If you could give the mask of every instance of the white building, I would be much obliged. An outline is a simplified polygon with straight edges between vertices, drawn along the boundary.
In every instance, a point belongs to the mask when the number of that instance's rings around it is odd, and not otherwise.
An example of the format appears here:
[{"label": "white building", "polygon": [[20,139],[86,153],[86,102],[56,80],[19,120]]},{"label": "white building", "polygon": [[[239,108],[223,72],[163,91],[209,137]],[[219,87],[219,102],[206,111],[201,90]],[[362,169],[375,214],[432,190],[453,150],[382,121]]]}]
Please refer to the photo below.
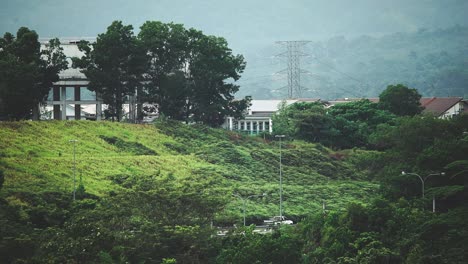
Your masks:
[{"label": "white building", "polygon": [[222,127],[228,130],[235,131],[247,134],[254,135],[265,132],[269,133],[273,133],[273,126],[272,117],[280,108],[283,102],[285,102],[286,106],[293,104],[297,102],[315,102],[319,99],[292,99],[290,100],[252,100],[249,108],[247,113],[243,119],[238,120],[231,117],[227,117]]},{"label": "white building", "polygon": [[468,103],[461,97],[434,97],[430,98],[421,98],[421,106],[424,107],[423,113],[428,113],[442,119],[452,118],[453,117],[468,111]]},{"label": "white building", "polygon": [[[69,68],[59,73],[59,81],[55,82],[51,88],[45,105],[41,107],[42,111],[41,117],[47,119],[47,118],[60,120],[75,119],[77,120],[85,118],[100,120],[102,115],[102,102],[94,92],[90,91],[87,87],[89,83],[85,75],[78,69],[72,68],[71,57],[80,57],[84,55],[78,48],[77,43],[84,38],[78,39],[61,39],[61,46],[69,64]],[[45,48],[48,44],[48,40],[41,40],[41,46]],[[90,37],[88,40],[93,41]]]}]

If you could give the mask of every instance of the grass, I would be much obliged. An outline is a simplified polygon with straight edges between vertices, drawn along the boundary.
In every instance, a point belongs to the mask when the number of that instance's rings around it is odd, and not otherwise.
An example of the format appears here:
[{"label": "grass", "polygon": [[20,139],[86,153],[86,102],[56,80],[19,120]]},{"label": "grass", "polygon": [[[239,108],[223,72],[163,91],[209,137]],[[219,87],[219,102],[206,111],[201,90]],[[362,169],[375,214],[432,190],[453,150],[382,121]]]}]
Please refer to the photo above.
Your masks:
[{"label": "grass", "polygon": [[[17,194],[25,192],[42,193],[55,192],[72,193],[73,144],[68,141],[76,138],[76,171],[77,179],[81,177],[87,192],[97,196],[105,196],[129,187],[122,183],[133,177],[169,177],[182,185],[199,177],[212,177],[213,182],[203,187],[199,192],[208,192],[214,188],[224,188],[226,200],[230,201],[217,217],[219,222],[228,222],[240,219],[242,202],[230,195],[235,193],[243,196],[266,193],[267,196],[246,201],[247,215],[250,220],[265,218],[278,214],[279,192],[278,181],[279,169],[278,142],[240,135],[232,132],[198,125],[186,125],[174,122],[166,122],[153,125],[135,125],[106,122],[78,121],[66,121],[30,122],[0,122],[0,167],[5,173],[5,183],[0,195],[18,203]],[[366,203],[379,186],[365,180],[364,174],[356,169],[352,163],[322,146],[299,141],[285,141],[283,147],[284,214],[296,219],[321,209],[324,200],[329,210],[342,210],[350,201]]]}]

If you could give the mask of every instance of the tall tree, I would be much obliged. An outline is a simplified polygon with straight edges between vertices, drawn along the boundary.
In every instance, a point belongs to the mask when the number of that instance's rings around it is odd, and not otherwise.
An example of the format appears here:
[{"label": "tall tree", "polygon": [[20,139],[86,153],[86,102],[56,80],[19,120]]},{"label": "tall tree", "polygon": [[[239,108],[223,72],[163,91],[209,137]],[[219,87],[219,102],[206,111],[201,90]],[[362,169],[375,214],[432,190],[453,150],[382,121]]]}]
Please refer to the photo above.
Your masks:
[{"label": "tall tree", "polygon": [[82,68],[82,71],[89,80],[89,89],[99,94],[102,98],[104,103],[109,105],[108,111],[112,120],[117,119],[119,122],[123,116],[122,107],[128,96],[134,95],[137,89],[141,88],[142,84],[142,74],[145,67],[143,52],[136,38],[133,33],[133,27],[130,25],[123,25],[121,21],[114,21],[107,29],[105,33],[99,34],[95,43],[91,44],[86,41],[79,42],[79,48],[85,55],[80,58],[73,58],[73,67]]},{"label": "tall tree", "polygon": [[34,118],[38,120],[38,105],[44,101],[53,83],[59,79],[58,73],[67,68],[66,58],[62,51],[59,40],[55,39],[50,40],[41,52],[41,45],[38,40],[38,34],[33,30],[23,27],[17,31],[16,39],[11,33],[5,33],[4,37],[0,39],[0,100],[2,107],[0,114],[6,119],[14,120]]},{"label": "tall tree", "polygon": [[159,112],[169,118],[178,119],[184,119],[184,107],[189,94],[186,90],[186,83],[184,71],[185,63],[188,51],[188,37],[187,32],[183,25],[170,23],[166,24],[158,21],[147,21],[141,26],[141,30],[138,36],[145,51],[146,58],[145,83],[145,92],[143,99],[147,102],[157,104]]},{"label": "tall tree", "polygon": [[232,83],[239,79],[245,67],[244,58],[240,55],[233,55],[225,39],[217,37],[204,35],[201,31],[193,29],[185,29],[181,24],[166,24],[155,21],[149,21],[144,23],[138,36],[145,50],[147,61],[147,68],[145,72],[145,91],[147,92],[146,101],[156,104],[159,112],[170,118],[182,120],[189,122],[201,122],[213,126],[217,126],[223,123],[224,117],[228,115],[236,117],[240,117],[248,106],[250,101],[248,97],[241,100],[234,100],[234,95],[240,87]]},{"label": "tall tree", "polygon": [[379,104],[382,108],[400,116],[413,116],[417,114],[421,113],[422,109],[420,102],[421,96],[416,89],[412,89],[405,86],[401,84],[395,85],[389,85],[379,96]]},{"label": "tall tree", "polygon": [[249,97],[234,102],[234,94],[239,90],[239,86],[226,80],[237,81],[245,68],[246,64],[242,55],[233,55],[232,52],[224,38],[203,35],[200,31],[189,29],[189,40],[190,49],[188,61],[188,78],[191,96],[188,103],[191,110],[193,121],[200,122],[213,126],[217,126],[222,124],[226,115],[240,116],[247,107],[250,101]]}]

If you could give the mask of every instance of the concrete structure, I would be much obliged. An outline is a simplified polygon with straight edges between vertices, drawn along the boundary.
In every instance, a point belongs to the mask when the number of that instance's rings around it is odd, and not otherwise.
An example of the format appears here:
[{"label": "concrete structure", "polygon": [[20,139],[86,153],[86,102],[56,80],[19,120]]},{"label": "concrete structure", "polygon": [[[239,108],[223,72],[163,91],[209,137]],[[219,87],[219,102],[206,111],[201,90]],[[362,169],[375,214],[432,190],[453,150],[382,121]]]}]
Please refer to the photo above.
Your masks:
[{"label": "concrete structure", "polygon": [[295,99],[293,100],[252,100],[249,108],[247,113],[243,119],[235,119],[232,117],[227,117],[224,124],[223,123],[223,128],[230,130],[252,135],[256,135],[264,132],[269,133],[273,133],[273,126],[272,117],[280,108],[283,102],[284,102],[286,106],[293,104],[297,102],[316,102],[320,99]]},{"label": "concrete structure", "polygon": [[[232,117],[227,117],[225,122],[223,128],[230,130],[253,135],[259,134],[265,132],[272,133],[273,124],[272,121],[272,115],[276,113],[279,109],[283,100],[252,100],[248,112],[243,119],[235,119]],[[298,100],[285,100],[286,106],[296,102]]]},{"label": "concrete structure", "polygon": [[[75,119],[77,120],[85,118],[89,119],[100,120],[102,115],[102,102],[96,94],[87,89],[89,83],[85,75],[78,69],[73,69],[72,66],[71,58],[83,56],[83,53],[79,51],[77,44],[80,39],[61,39],[61,46],[69,64],[69,69],[60,72],[59,76],[60,80],[54,84],[50,91],[45,105],[41,106],[41,119],[55,119],[60,120]],[[45,48],[48,44],[48,40],[41,40],[41,46]],[[85,40],[93,41],[92,37]]]}]

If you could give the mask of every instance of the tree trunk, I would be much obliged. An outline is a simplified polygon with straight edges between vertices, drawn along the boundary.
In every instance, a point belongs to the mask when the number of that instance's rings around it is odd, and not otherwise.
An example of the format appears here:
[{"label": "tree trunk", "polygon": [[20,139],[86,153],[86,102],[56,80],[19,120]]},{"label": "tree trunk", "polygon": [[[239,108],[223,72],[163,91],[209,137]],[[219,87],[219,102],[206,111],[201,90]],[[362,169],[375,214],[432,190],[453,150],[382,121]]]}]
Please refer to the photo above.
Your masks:
[{"label": "tree trunk", "polygon": [[34,121],[38,121],[40,118],[40,107],[39,103],[34,103],[32,109],[32,120]]}]

